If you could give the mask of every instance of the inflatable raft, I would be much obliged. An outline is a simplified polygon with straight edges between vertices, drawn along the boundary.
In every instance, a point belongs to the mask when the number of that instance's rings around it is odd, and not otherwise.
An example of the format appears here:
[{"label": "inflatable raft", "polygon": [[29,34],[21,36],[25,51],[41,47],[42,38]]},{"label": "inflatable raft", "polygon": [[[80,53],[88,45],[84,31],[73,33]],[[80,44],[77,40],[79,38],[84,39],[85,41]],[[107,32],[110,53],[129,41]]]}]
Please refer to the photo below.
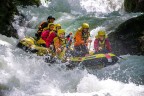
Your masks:
[{"label": "inflatable raft", "polygon": [[78,66],[91,69],[98,69],[109,66],[110,65],[116,64],[116,63],[118,60],[117,56],[115,54],[111,53],[108,53],[104,54],[96,54],[84,57],[71,57],[69,60],[69,64],[66,66],[69,68],[73,68]]},{"label": "inflatable raft", "polygon": [[[107,53],[105,54],[92,54],[88,56],[84,57],[69,57],[67,61],[68,61],[67,68],[71,68],[70,69],[80,66],[81,67],[93,69],[97,69],[105,67],[111,65],[115,64],[118,60],[117,56],[115,54],[111,53]],[[49,49],[45,47],[39,46],[35,39],[31,37],[26,37],[22,39],[21,39],[17,45],[20,48],[26,51],[26,52],[35,53],[40,56],[46,55],[51,57],[50,52],[50,50]],[[47,58],[44,60],[48,63],[55,63],[56,60],[51,60]]]},{"label": "inflatable raft", "polygon": [[34,38],[30,37],[26,37],[22,39],[21,39],[17,45],[17,47],[21,48],[22,49],[27,52],[34,53],[35,53],[40,56],[46,55],[47,53],[48,55],[50,50],[47,48],[39,45]]}]

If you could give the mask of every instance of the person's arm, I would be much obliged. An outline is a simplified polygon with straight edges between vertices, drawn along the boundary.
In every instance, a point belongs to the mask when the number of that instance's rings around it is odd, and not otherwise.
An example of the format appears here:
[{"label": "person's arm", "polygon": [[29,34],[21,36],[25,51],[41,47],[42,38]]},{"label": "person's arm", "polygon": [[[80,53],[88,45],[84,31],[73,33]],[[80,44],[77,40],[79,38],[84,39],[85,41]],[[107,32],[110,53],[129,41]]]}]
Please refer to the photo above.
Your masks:
[{"label": "person's arm", "polygon": [[55,48],[57,53],[61,52],[59,41],[57,38],[58,37],[54,38],[54,46]]},{"label": "person's arm", "polygon": [[98,39],[95,39],[94,44],[94,48],[95,52],[96,52],[100,51],[98,50],[99,44],[98,43]]},{"label": "person's arm", "polygon": [[48,23],[46,22],[42,22],[38,28],[41,29],[42,29],[48,26]]}]

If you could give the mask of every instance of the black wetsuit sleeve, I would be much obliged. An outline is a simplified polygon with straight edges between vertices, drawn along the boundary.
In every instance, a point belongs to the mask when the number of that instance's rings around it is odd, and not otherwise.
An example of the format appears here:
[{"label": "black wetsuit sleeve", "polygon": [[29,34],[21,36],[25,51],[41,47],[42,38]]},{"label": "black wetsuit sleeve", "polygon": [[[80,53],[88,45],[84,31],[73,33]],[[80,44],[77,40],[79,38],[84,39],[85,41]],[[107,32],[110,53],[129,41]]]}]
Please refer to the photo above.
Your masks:
[{"label": "black wetsuit sleeve", "polygon": [[48,27],[48,23],[46,22],[42,24],[41,27],[42,29],[46,27]]}]

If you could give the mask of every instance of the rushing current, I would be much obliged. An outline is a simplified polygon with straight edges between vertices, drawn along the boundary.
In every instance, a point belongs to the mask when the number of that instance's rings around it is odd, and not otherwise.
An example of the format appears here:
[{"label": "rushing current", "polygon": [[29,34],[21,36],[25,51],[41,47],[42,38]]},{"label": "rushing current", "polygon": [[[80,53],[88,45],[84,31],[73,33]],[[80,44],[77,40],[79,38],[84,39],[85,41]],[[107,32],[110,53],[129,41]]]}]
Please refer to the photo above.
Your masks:
[{"label": "rushing current", "polygon": [[[99,70],[84,70],[77,68],[67,71],[64,64],[55,64],[51,66],[49,64],[45,63],[43,57],[28,53],[16,47],[16,46],[19,41],[19,39],[9,38],[0,34],[0,86],[4,86],[6,90],[2,90],[3,96],[144,96],[144,56],[129,55],[129,54],[120,57],[124,58],[116,64]],[[90,23],[90,27],[91,37],[94,41],[94,37],[100,29],[107,30],[107,33],[113,32],[118,25],[127,20],[133,17],[140,15],[140,13],[128,13],[124,12],[123,7],[123,0],[52,0],[49,2],[46,0],[41,0],[42,5],[39,7],[33,6],[29,6],[25,8],[18,6],[19,12],[24,15],[24,20],[19,16],[15,16],[13,26],[17,29],[18,33],[20,39],[26,36],[30,36],[34,37],[34,35],[40,22],[45,21],[50,14],[56,18],[55,23],[60,23],[67,33],[72,32],[74,33],[80,25],[84,22]],[[93,50],[93,42],[91,45],[91,50]]]}]

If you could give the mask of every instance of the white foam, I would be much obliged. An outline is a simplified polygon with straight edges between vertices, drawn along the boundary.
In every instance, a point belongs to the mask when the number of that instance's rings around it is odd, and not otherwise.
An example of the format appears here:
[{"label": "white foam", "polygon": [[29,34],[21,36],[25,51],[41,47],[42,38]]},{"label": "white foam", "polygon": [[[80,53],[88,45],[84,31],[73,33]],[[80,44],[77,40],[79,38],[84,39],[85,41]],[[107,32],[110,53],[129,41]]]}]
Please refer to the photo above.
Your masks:
[{"label": "white foam", "polygon": [[123,0],[81,0],[81,6],[88,12],[96,12],[97,14],[100,13],[110,13],[111,12],[120,10],[122,8]]},{"label": "white foam", "polygon": [[[87,93],[91,93],[94,92],[98,94],[98,96],[106,96],[104,95],[108,94],[111,96],[143,96],[144,94],[144,86],[139,85],[138,87],[136,84],[131,83],[127,84],[117,81],[111,80],[112,79],[103,80],[99,80],[96,76],[89,74],[87,76],[83,77],[83,78],[80,82],[77,87],[77,91],[80,93],[83,92]],[[102,93],[103,95],[101,95]]]}]

